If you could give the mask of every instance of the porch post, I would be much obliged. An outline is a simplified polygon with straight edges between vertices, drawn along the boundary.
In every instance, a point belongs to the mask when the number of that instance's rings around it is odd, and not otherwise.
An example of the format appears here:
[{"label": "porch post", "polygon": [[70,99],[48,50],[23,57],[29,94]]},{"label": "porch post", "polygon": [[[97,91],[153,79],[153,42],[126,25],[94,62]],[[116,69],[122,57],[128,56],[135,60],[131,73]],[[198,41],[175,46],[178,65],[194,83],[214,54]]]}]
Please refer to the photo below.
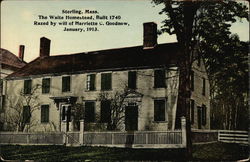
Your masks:
[{"label": "porch post", "polygon": [[61,130],[62,132],[66,132],[67,130],[66,125],[67,125],[66,121],[62,121],[61,124]]},{"label": "porch post", "polygon": [[82,145],[84,144],[84,140],[83,142],[84,138],[83,140],[84,126],[84,120],[80,120],[80,128],[79,141],[81,144]]},{"label": "porch post", "polygon": [[185,148],[186,146],[186,142],[187,144],[186,137],[186,120],[184,116],[182,117],[181,118],[181,125],[182,139],[182,144]]},{"label": "porch post", "polygon": [[73,125],[73,121],[72,121],[70,122],[69,123],[69,131],[72,132],[74,128]]}]

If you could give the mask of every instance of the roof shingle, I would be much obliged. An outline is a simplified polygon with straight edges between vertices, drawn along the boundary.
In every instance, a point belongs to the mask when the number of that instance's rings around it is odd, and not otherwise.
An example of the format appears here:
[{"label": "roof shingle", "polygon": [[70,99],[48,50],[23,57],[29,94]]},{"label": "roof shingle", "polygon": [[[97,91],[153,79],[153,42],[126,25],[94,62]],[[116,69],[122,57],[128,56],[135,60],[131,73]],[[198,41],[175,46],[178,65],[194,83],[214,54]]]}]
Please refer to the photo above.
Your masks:
[{"label": "roof shingle", "polygon": [[20,59],[15,55],[9,51],[5,49],[0,48],[0,63],[2,66],[2,68],[8,68],[12,70],[16,70],[26,65],[26,62],[21,60],[22,59]]},{"label": "roof shingle", "polygon": [[112,49],[97,51],[81,53],[74,54],[68,55],[61,55],[38,58],[31,62],[21,69],[10,75],[6,78],[12,79],[11,78],[25,77],[39,75],[56,75],[64,73],[68,73],[69,74],[83,72],[98,71],[113,70],[118,69],[154,67],[161,66],[165,66],[171,64],[176,64],[180,55],[180,50],[177,43],[169,43],[157,45],[154,49],[150,49],[144,50],[142,46],[129,47],[125,48]]}]

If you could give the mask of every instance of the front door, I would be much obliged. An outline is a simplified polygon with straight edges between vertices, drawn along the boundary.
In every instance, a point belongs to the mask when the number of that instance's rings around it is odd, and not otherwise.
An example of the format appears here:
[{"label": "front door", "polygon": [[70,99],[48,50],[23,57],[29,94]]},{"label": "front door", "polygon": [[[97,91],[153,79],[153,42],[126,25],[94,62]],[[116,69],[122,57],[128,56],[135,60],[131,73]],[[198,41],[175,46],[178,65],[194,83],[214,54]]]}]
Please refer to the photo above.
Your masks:
[{"label": "front door", "polygon": [[69,123],[71,120],[71,106],[69,105],[62,105],[62,111],[61,109],[62,113],[61,112],[62,116],[61,114],[61,120],[64,122],[66,122],[66,131],[69,131]]},{"label": "front door", "polygon": [[138,130],[138,106],[126,106],[125,111],[125,130],[128,131],[134,131]]},{"label": "front door", "polygon": [[198,129],[201,129],[202,122],[201,124],[202,120],[202,111],[201,107],[197,107],[197,111],[198,115],[197,113],[197,118],[198,122],[197,120],[198,124]]}]

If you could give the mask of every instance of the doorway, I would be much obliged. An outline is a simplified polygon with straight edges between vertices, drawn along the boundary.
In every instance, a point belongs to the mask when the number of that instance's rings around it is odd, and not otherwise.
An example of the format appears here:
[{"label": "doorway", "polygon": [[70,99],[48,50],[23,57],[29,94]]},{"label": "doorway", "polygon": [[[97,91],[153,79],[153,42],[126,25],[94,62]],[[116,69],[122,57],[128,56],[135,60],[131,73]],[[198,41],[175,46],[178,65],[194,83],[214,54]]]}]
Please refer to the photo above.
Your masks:
[{"label": "doorway", "polygon": [[61,112],[61,118],[62,122],[66,122],[66,131],[69,131],[69,123],[71,120],[71,106],[69,105],[62,105]]},{"label": "doorway", "polygon": [[126,106],[125,109],[125,130],[128,131],[134,131],[138,130],[138,106],[132,105],[134,106]]}]

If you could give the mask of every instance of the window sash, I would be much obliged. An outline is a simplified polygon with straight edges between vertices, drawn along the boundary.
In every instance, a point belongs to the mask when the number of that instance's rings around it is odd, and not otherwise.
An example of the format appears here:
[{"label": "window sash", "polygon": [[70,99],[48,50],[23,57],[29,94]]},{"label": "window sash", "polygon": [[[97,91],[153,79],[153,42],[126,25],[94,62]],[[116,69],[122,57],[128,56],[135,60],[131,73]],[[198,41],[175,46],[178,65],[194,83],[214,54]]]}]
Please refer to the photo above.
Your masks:
[{"label": "window sash", "polygon": [[87,90],[95,90],[95,79],[96,75],[94,74],[90,74],[88,75],[87,76]]},{"label": "window sash", "polygon": [[48,123],[49,121],[49,105],[41,105],[41,123]]},{"label": "window sash", "polygon": [[84,112],[85,116],[85,121],[86,123],[95,122],[95,102],[85,102],[85,114]]},{"label": "window sash", "polygon": [[154,73],[154,87],[157,88],[162,88],[166,87],[165,82],[165,70],[155,70]]},{"label": "window sash", "polygon": [[105,74],[101,74],[101,90],[111,90],[112,88],[112,77],[111,73],[103,73]]},{"label": "window sash", "polygon": [[32,80],[24,80],[24,94],[31,94],[31,92]]},{"label": "window sash", "polygon": [[42,93],[49,93],[50,91],[50,78],[44,78],[42,81]]},{"label": "window sash", "polygon": [[111,102],[107,100],[108,101],[102,101],[101,104],[101,120],[99,120],[103,123],[109,123],[111,120]]},{"label": "window sash", "polygon": [[136,72],[134,71],[129,71],[128,74],[128,88],[132,89],[136,89],[136,78],[137,80]]},{"label": "window sash", "polygon": [[165,100],[154,100],[154,121],[164,121],[166,120],[165,113],[166,109],[165,111],[166,108],[165,107]]},{"label": "window sash", "polygon": [[70,76],[65,76],[67,77],[62,77],[62,92],[69,92],[70,90]]}]

